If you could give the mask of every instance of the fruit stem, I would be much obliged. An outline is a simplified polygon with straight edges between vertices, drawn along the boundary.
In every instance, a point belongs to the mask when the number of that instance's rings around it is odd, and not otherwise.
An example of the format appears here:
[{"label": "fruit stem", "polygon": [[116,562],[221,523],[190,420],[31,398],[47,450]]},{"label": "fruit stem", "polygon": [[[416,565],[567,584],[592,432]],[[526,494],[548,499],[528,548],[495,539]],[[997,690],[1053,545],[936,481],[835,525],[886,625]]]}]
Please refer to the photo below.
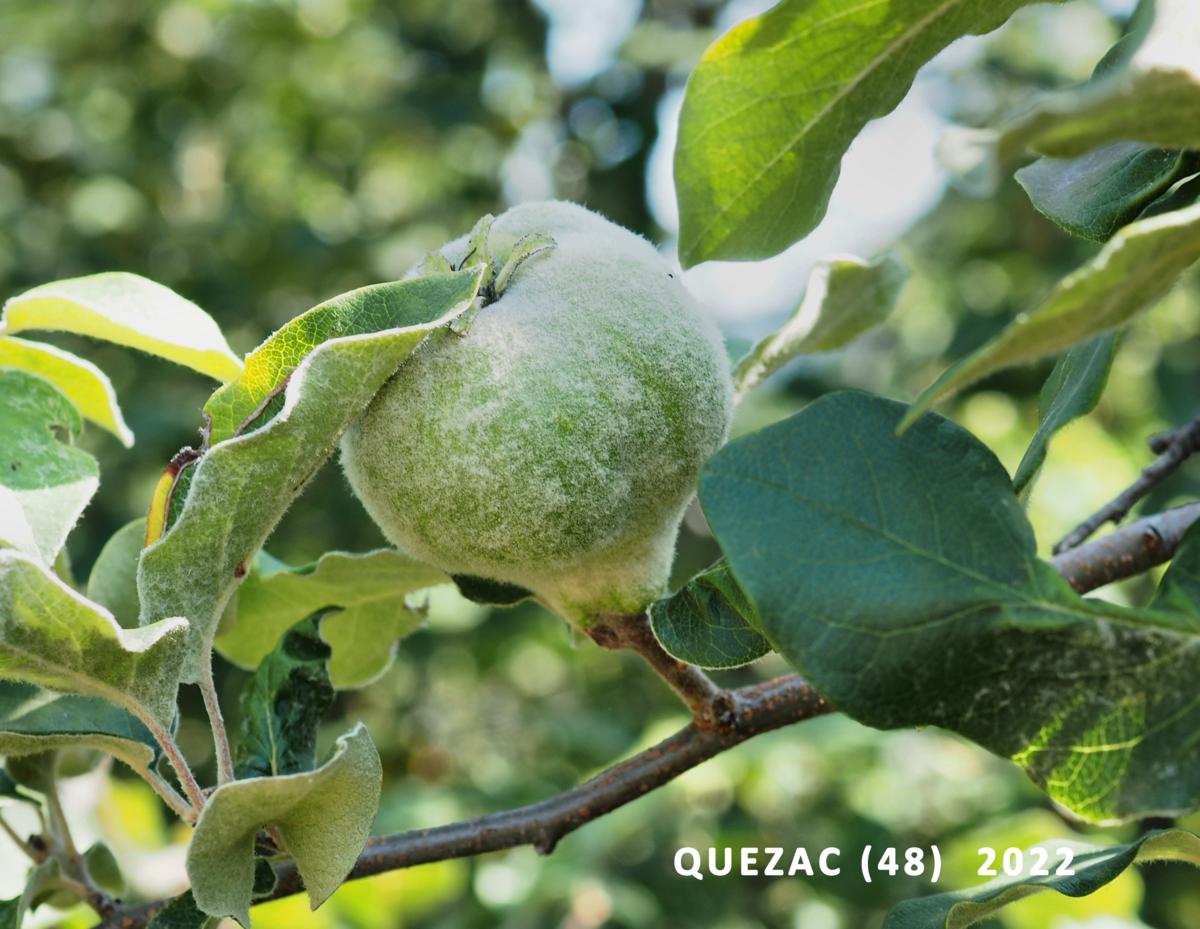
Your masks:
[{"label": "fruit stem", "polygon": [[713,682],[701,669],[675,659],[664,650],[654,634],[647,614],[631,615],[610,615],[597,617],[585,630],[595,643],[612,650],[626,650],[638,653],[662,679],[671,687],[691,711],[695,725],[702,730],[720,731],[733,727],[735,706],[733,695]]}]

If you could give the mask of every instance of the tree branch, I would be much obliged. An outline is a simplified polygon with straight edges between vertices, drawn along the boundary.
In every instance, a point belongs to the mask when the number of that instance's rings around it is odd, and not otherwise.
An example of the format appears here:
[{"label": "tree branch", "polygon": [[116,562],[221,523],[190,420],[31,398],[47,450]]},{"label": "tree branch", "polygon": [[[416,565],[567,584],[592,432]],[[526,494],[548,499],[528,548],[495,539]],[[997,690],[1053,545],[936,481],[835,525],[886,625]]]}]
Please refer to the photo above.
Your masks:
[{"label": "tree branch", "polygon": [[607,649],[633,651],[640,655],[650,666],[677,694],[689,709],[697,726],[702,729],[718,729],[730,725],[735,703],[730,693],[719,687],[700,669],[675,659],[663,649],[652,629],[648,615],[602,617],[587,629],[588,635],[598,644]]},{"label": "tree branch", "polygon": [[1086,545],[1070,549],[1054,557],[1051,562],[1078,592],[1086,592],[1118,580],[1138,575],[1170,559],[1174,554],[1187,530],[1200,519],[1200,501],[1172,509],[1138,520]]},{"label": "tree branch", "polygon": [[[371,839],[347,879],[359,878],[437,861],[466,857],[527,845],[547,855],[560,839],[588,823],[660,787],[707,760],[759,734],[827,714],[833,710],[811,687],[793,674],[727,692],[708,684],[730,701],[730,711],[724,719],[690,724],[659,744],[617,764],[583,784],[548,799],[530,805],[437,827]],[[1054,559],[1053,565],[1080,593],[1135,574],[1170,559],[1185,531],[1200,518],[1200,502],[1149,517]],[[137,905],[126,905],[103,917],[102,929],[140,929],[170,901],[163,900]],[[291,861],[276,865],[278,881],[268,900],[300,893],[303,885]],[[657,670],[660,664],[684,691],[697,681],[666,662],[648,645],[645,656]],[[617,635],[643,641],[634,623],[629,632]]]},{"label": "tree branch", "polygon": [[1200,451],[1200,414],[1188,423],[1178,429],[1152,437],[1149,442],[1152,451],[1159,454],[1159,458],[1143,470],[1137,479],[1128,488],[1069,533],[1054,546],[1054,554],[1059,555],[1080,545],[1107,522],[1119,523],[1138,502],[1178,469],[1190,456]]}]

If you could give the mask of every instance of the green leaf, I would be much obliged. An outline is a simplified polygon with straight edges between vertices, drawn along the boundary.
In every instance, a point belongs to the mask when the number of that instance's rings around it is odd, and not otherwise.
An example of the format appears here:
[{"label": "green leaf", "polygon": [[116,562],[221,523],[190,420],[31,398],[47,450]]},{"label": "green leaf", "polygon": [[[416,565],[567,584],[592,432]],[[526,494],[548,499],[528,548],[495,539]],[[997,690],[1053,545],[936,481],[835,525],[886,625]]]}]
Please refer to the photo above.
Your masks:
[{"label": "green leaf", "polygon": [[1020,494],[1030,485],[1045,459],[1051,438],[1072,421],[1092,411],[1098,403],[1108,379],[1116,350],[1116,334],[1108,333],[1074,347],[1060,358],[1043,386],[1039,400],[1040,422],[1037,430],[1018,467],[1013,482],[1015,490]]},{"label": "green leaf", "polygon": [[243,366],[228,346],[217,324],[201,308],[162,285],[137,275],[123,272],[110,272],[43,284],[7,301],[0,322],[0,332],[14,333],[26,330],[54,330],[94,337],[147,352],[186,366],[224,382],[238,376]]},{"label": "green leaf", "polygon": [[317,726],[334,701],[334,693],[325,664],[331,651],[318,635],[316,621],[312,618],[302,622],[285,634],[275,649],[264,659],[247,685],[241,697],[241,715],[235,752],[237,778],[293,774],[312,770],[316,765]]},{"label": "green leaf", "polygon": [[984,194],[995,188],[1003,167],[1027,149],[1058,158],[1074,158],[1112,142],[1135,142],[1166,149],[1200,149],[1200,10],[1192,0],[1155,0],[1153,20],[1119,42],[1090,81],[1080,87],[1049,95],[1027,112],[998,130],[955,130],[946,135],[938,152],[967,187]]},{"label": "green leaf", "polygon": [[50,345],[11,337],[0,336],[0,368],[12,368],[26,371],[39,376],[53,384],[76,408],[84,418],[92,421],[114,435],[127,447],[133,445],[134,437],[124,420],[111,383],[105,374],[89,361]]},{"label": "green leaf", "polygon": [[733,374],[736,393],[741,396],[778,369],[801,354],[830,351],[841,348],[880,323],[891,313],[908,274],[906,266],[894,256],[885,255],[869,262],[850,256],[831,258],[819,262],[810,274],[805,294],[798,308],[780,329],[763,339],[738,363]]},{"label": "green leaf", "polygon": [[184,680],[198,680],[201,661],[206,660],[219,620],[239,580],[283,513],[335,448],[340,434],[357,418],[396,369],[429,334],[444,327],[471,303],[477,291],[481,271],[477,269],[376,286],[342,295],[342,306],[360,308],[370,319],[389,322],[397,327],[327,341],[311,352],[288,380],[282,411],[258,430],[214,445],[190,470],[194,474],[181,515],[166,534],[142,553],[138,579],[143,624],[174,614],[186,616],[193,626]]},{"label": "green leaf", "polygon": [[1061,281],[1037,310],[1020,316],[992,340],[950,368],[916,400],[900,428],[907,427],[939,399],[1005,367],[1057,353],[1087,339],[1119,327],[1164,296],[1188,267],[1200,258],[1200,204],[1178,211],[1142,220],[1122,228],[1094,258]]},{"label": "green leaf", "polygon": [[505,607],[513,606],[535,596],[532,592],[518,585],[497,581],[492,579],[460,574],[450,576],[463,597],[475,603],[487,606]]},{"label": "green leaf", "polygon": [[187,868],[197,906],[212,916],[231,916],[247,927],[255,875],[254,844],[259,829],[272,826],[295,861],[314,910],[344,881],[365,844],[378,806],[382,774],[379,756],[365,728],[361,724],[339,740],[333,757],[317,771],[229,782],[216,788],[200,815],[187,855]]},{"label": "green leaf", "polygon": [[1195,169],[1195,160],[1190,154],[1151,147],[1140,143],[1115,142],[1073,159],[1042,158],[1016,172],[1016,177],[1037,210],[1072,234],[1097,241],[1106,241],[1120,228],[1137,219],[1147,206]]},{"label": "green leaf", "polygon": [[382,674],[392,661],[398,640],[418,628],[420,616],[405,603],[408,593],[445,582],[447,575],[391,549],[358,555],[331,551],[314,564],[293,569],[264,553],[258,557],[221,624],[215,644],[223,656],[246,668],[256,668],[284,634],[302,619],[324,609],[328,611],[321,622],[321,635],[333,650],[329,668],[335,688],[362,687]]},{"label": "green leaf", "polygon": [[4,681],[0,683],[0,755],[9,758],[64,748],[85,747],[111,754],[139,772],[150,769],[158,758],[159,748],[145,725],[128,712],[100,698],[75,695],[55,694],[29,684]]},{"label": "green leaf", "polygon": [[128,523],[111,536],[100,552],[89,576],[86,592],[88,598],[109,610],[123,628],[137,628],[139,609],[136,579],[137,565],[144,542],[147,520],[141,518]]},{"label": "green leaf", "polygon": [[125,892],[125,881],[117,861],[111,849],[103,842],[98,841],[88,848],[82,856],[88,874],[96,886],[113,896],[119,896]]},{"label": "green leaf", "polygon": [[[1052,841],[1039,845],[1048,855],[1045,875],[1032,876],[1030,872],[1038,862],[1027,852],[1024,856],[1025,867],[1021,875],[1001,877],[975,888],[905,901],[894,908],[885,920],[884,929],[963,929],[990,917],[1006,906],[1031,895],[1049,890],[1074,898],[1090,895],[1115,879],[1131,866],[1172,861],[1200,865],[1200,837],[1181,828],[1147,833],[1129,844],[1102,848],[1065,841]],[[1054,874],[1062,860],[1061,848],[1072,849],[1072,876]]]},{"label": "green leaf", "polygon": [[689,581],[676,593],[653,604],[650,613],[653,631],[665,650],[679,660],[705,668],[735,668],[749,663],[768,653],[772,648],[762,634],[754,607],[731,573],[725,561],[720,561]]},{"label": "green leaf", "polygon": [[[1200,611],[1136,610],[1078,596],[1051,566],[1037,558],[1033,533],[1003,467],[987,447],[956,425],[936,415],[923,416],[902,438],[893,434],[905,407],[870,395],[846,392],[825,396],[792,418],[727,446],[709,462],[701,479],[701,503],[738,581],[755,602],[767,638],[833,705],[868,725],[883,729],[939,724],[1019,763],[1050,796],[1088,820],[1105,821],[1192,809],[1200,803],[1200,706],[1194,699],[1194,683],[1200,672]],[[1200,545],[1181,548],[1164,584],[1179,571],[1196,573]]]},{"label": "green leaf", "polygon": [[174,716],[179,673],[187,642],[187,621],[175,617],[137,629],[123,630],[106,610],[86,600],[26,555],[13,550],[0,550],[0,677],[36,684],[56,691],[101,697],[141,718],[168,728]]},{"label": "green leaf", "polygon": [[903,99],[920,67],[955,39],[995,29],[1030,0],[893,0],[885,5],[868,0],[784,0],[766,13],[735,27],[707,50],[689,81],[681,114],[674,172],[680,209],[680,257],[685,268],[710,259],[762,259],[780,252],[812,230],[823,217],[839,173],[842,156],[866,123],[891,111]]},{"label": "green leaf", "polygon": [[148,923],[147,929],[215,929],[221,920],[209,916],[197,907],[193,894],[190,890],[175,898]]},{"label": "green leaf", "polygon": [[70,444],[83,426],[80,415],[67,398],[42,378],[20,371],[0,369],[0,434],[6,438],[0,449],[0,543],[11,545],[49,565],[61,549],[69,533],[98,487],[98,465],[92,456]]}]

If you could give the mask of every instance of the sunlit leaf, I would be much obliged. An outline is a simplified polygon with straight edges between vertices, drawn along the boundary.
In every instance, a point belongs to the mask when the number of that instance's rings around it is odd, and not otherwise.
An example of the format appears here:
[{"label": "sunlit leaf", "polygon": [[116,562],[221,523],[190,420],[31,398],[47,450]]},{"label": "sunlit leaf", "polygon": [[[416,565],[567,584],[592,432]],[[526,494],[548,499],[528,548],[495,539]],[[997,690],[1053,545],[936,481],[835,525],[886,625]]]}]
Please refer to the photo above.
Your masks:
[{"label": "sunlit leaf", "polygon": [[650,615],[654,633],[666,651],[679,660],[705,668],[731,668],[746,664],[768,653],[772,648],[760,631],[753,604],[739,586],[725,562],[721,561],[690,580],[676,593],[653,604]]},{"label": "sunlit leaf", "polygon": [[0,369],[0,434],[5,438],[0,448],[0,541],[39,558],[45,564],[53,563],[69,533],[98,487],[98,465],[92,456],[70,444],[83,426],[80,414],[67,398],[42,378],[21,371]]},{"label": "sunlit leaf", "polygon": [[1092,411],[1103,393],[1115,355],[1117,339],[1115,334],[1108,333],[1074,347],[1060,358],[1043,386],[1039,401],[1039,426],[1016,471],[1013,482],[1016,491],[1021,494],[1030,484],[1044,461],[1050,441],[1057,432],[1076,419]]},{"label": "sunlit leaf", "polygon": [[133,444],[134,437],[124,420],[110,381],[104,373],[89,361],[50,345],[6,336],[0,336],[0,368],[14,368],[36,374],[53,384],[76,408],[82,416],[113,434],[127,447]]},{"label": "sunlit leaf", "polygon": [[[1034,894],[1050,891],[1077,898],[1091,894],[1108,884],[1134,865],[1173,861],[1200,865],[1200,837],[1181,828],[1147,833],[1129,844],[1102,848],[1066,841],[1050,841],[1037,846],[1045,852],[1044,866],[1037,865],[1043,858],[1028,851],[1024,854],[1022,874],[997,878],[979,887],[904,901],[894,908],[885,921],[883,929],[964,929],[994,915],[1004,907]],[[1072,850],[1071,874],[1058,874],[1063,848]],[[1035,867],[1047,874],[1030,874]]]},{"label": "sunlit leaf", "polygon": [[420,618],[405,602],[411,592],[446,582],[446,574],[390,549],[360,555],[330,552],[314,564],[294,569],[266,555],[259,555],[223,618],[215,644],[223,656],[246,668],[256,668],[287,631],[302,619],[322,610],[329,610],[321,621],[321,636],[334,650],[329,667],[336,688],[363,686],[381,674],[391,662],[398,639],[418,628]]},{"label": "sunlit leaf", "polygon": [[[991,451],[960,427],[935,415],[924,416],[900,438],[894,434],[905,407],[870,395],[846,392],[823,397],[792,418],[730,444],[710,461],[701,480],[700,500],[738,582],[754,601],[768,640],[836,707],[868,725],[885,729],[938,724],[1019,763],[1049,795],[1084,818],[1100,822],[1185,811],[1200,805],[1200,746],[1192,736],[1200,724],[1193,686],[1200,669],[1200,608],[1161,603],[1141,611],[1078,596],[1053,567],[1037,558],[1034,536],[1003,467]],[[1162,584],[1168,593],[1200,565],[1200,535],[1180,549]]]},{"label": "sunlit leaf", "polygon": [[780,328],[760,341],[737,365],[734,372],[735,392],[741,396],[778,369],[802,354],[830,351],[843,347],[884,320],[891,312],[907,277],[907,268],[895,256],[886,255],[869,262],[850,256],[827,259],[818,263],[809,276],[807,288],[799,307]]},{"label": "sunlit leaf", "polygon": [[31,558],[14,550],[0,550],[0,677],[31,683],[61,692],[100,697],[167,728],[173,719],[179,673],[187,641],[187,622],[175,617],[137,629],[122,629],[108,612],[82,597]]},{"label": "sunlit leaf", "polygon": [[27,330],[63,331],[102,339],[166,358],[224,382],[238,376],[243,365],[229,348],[217,324],[198,306],[162,285],[137,275],[123,272],[110,272],[43,284],[5,302],[0,330],[10,334]]},{"label": "sunlit leaf", "polygon": [[1092,260],[1062,280],[1038,308],[1021,316],[985,345],[950,368],[918,398],[900,428],[905,428],[938,400],[1000,369],[1065,350],[1073,345],[1119,327],[1164,296],[1187,268],[1200,258],[1200,204],[1182,210],[1142,220],[1122,228]]},{"label": "sunlit leaf", "polygon": [[885,5],[869,0],[784,0],[764,14],[736,26],[707,50],[689,81],[681,114],[674,173],[680,209],[680,257],[685,267],[710,259],[761,259],[780,252],[812,230],[823,217],[839,173],[842,156],[866,123],[891,111],[904,98],[919,68],[955,39],[995,29],[1030,0],[946,0],[935,5],[919,0],[893,0]]},{"label": "sunlit leaf", "polygon": [[226,783],[215,790],[200,815],[187,855],[187,868],[195,900],[200,909],[213,916],[231,916],[247,927],[255,880],[254,841],[260,828],[273,827],[295,862],[314,910],[342,883],[365,845],[379,802],[382,772],[379,756],[365,728],[360,725],[339,740],[333,757],[316,771],[272,777],[262,777]]},{"label": "sunlit leaf", "polygon": [[374,320],[388,320],[395,328],[330,340],[312,351],[289,378],[281,410],[269,423],[248,434],[216,444],[189,470],[194,473],[181,514],[166,535],[142,552],[138,580],[143,624],[174,614],[186,616],[193,626],[184,679],[196,680],[227,603],[255,555],[290,504],[333,451],[342,432],[363,410],[400,364],[429,334],[447,325],[472,302],[478,287],[479,269],[378,286],[344,295],[344,305],[363,307]]}]

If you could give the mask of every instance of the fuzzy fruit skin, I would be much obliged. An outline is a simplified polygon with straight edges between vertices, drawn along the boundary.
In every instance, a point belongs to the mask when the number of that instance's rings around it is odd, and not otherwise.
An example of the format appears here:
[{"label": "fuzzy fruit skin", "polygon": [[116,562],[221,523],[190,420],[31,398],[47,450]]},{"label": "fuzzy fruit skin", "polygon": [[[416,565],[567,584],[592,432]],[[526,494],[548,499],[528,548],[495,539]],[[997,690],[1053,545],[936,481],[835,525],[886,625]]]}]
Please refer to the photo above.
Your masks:
[{"label": "fuzzy fruit skin", "polygon": [[[430,337],[399,370],[342,440],[342,462],[351,487],[395,546],[450,573],[484,577],[526,587],[564,618],[583,626],[599,615],[640,613],[666,590],[679,524],[695,489],[701,465],[727,438],[733,408],[729,363],[718,333],[649,242],[579,206],[561,201],[521,205],[496,218],[488,242],[498,266],[525,233],[549,233],[557,245],[520,265],[503,295],[483,308],[463,337],[444,330]],[[467,249],[463,239],[447,244],[442,253],[456,264]]]}]

